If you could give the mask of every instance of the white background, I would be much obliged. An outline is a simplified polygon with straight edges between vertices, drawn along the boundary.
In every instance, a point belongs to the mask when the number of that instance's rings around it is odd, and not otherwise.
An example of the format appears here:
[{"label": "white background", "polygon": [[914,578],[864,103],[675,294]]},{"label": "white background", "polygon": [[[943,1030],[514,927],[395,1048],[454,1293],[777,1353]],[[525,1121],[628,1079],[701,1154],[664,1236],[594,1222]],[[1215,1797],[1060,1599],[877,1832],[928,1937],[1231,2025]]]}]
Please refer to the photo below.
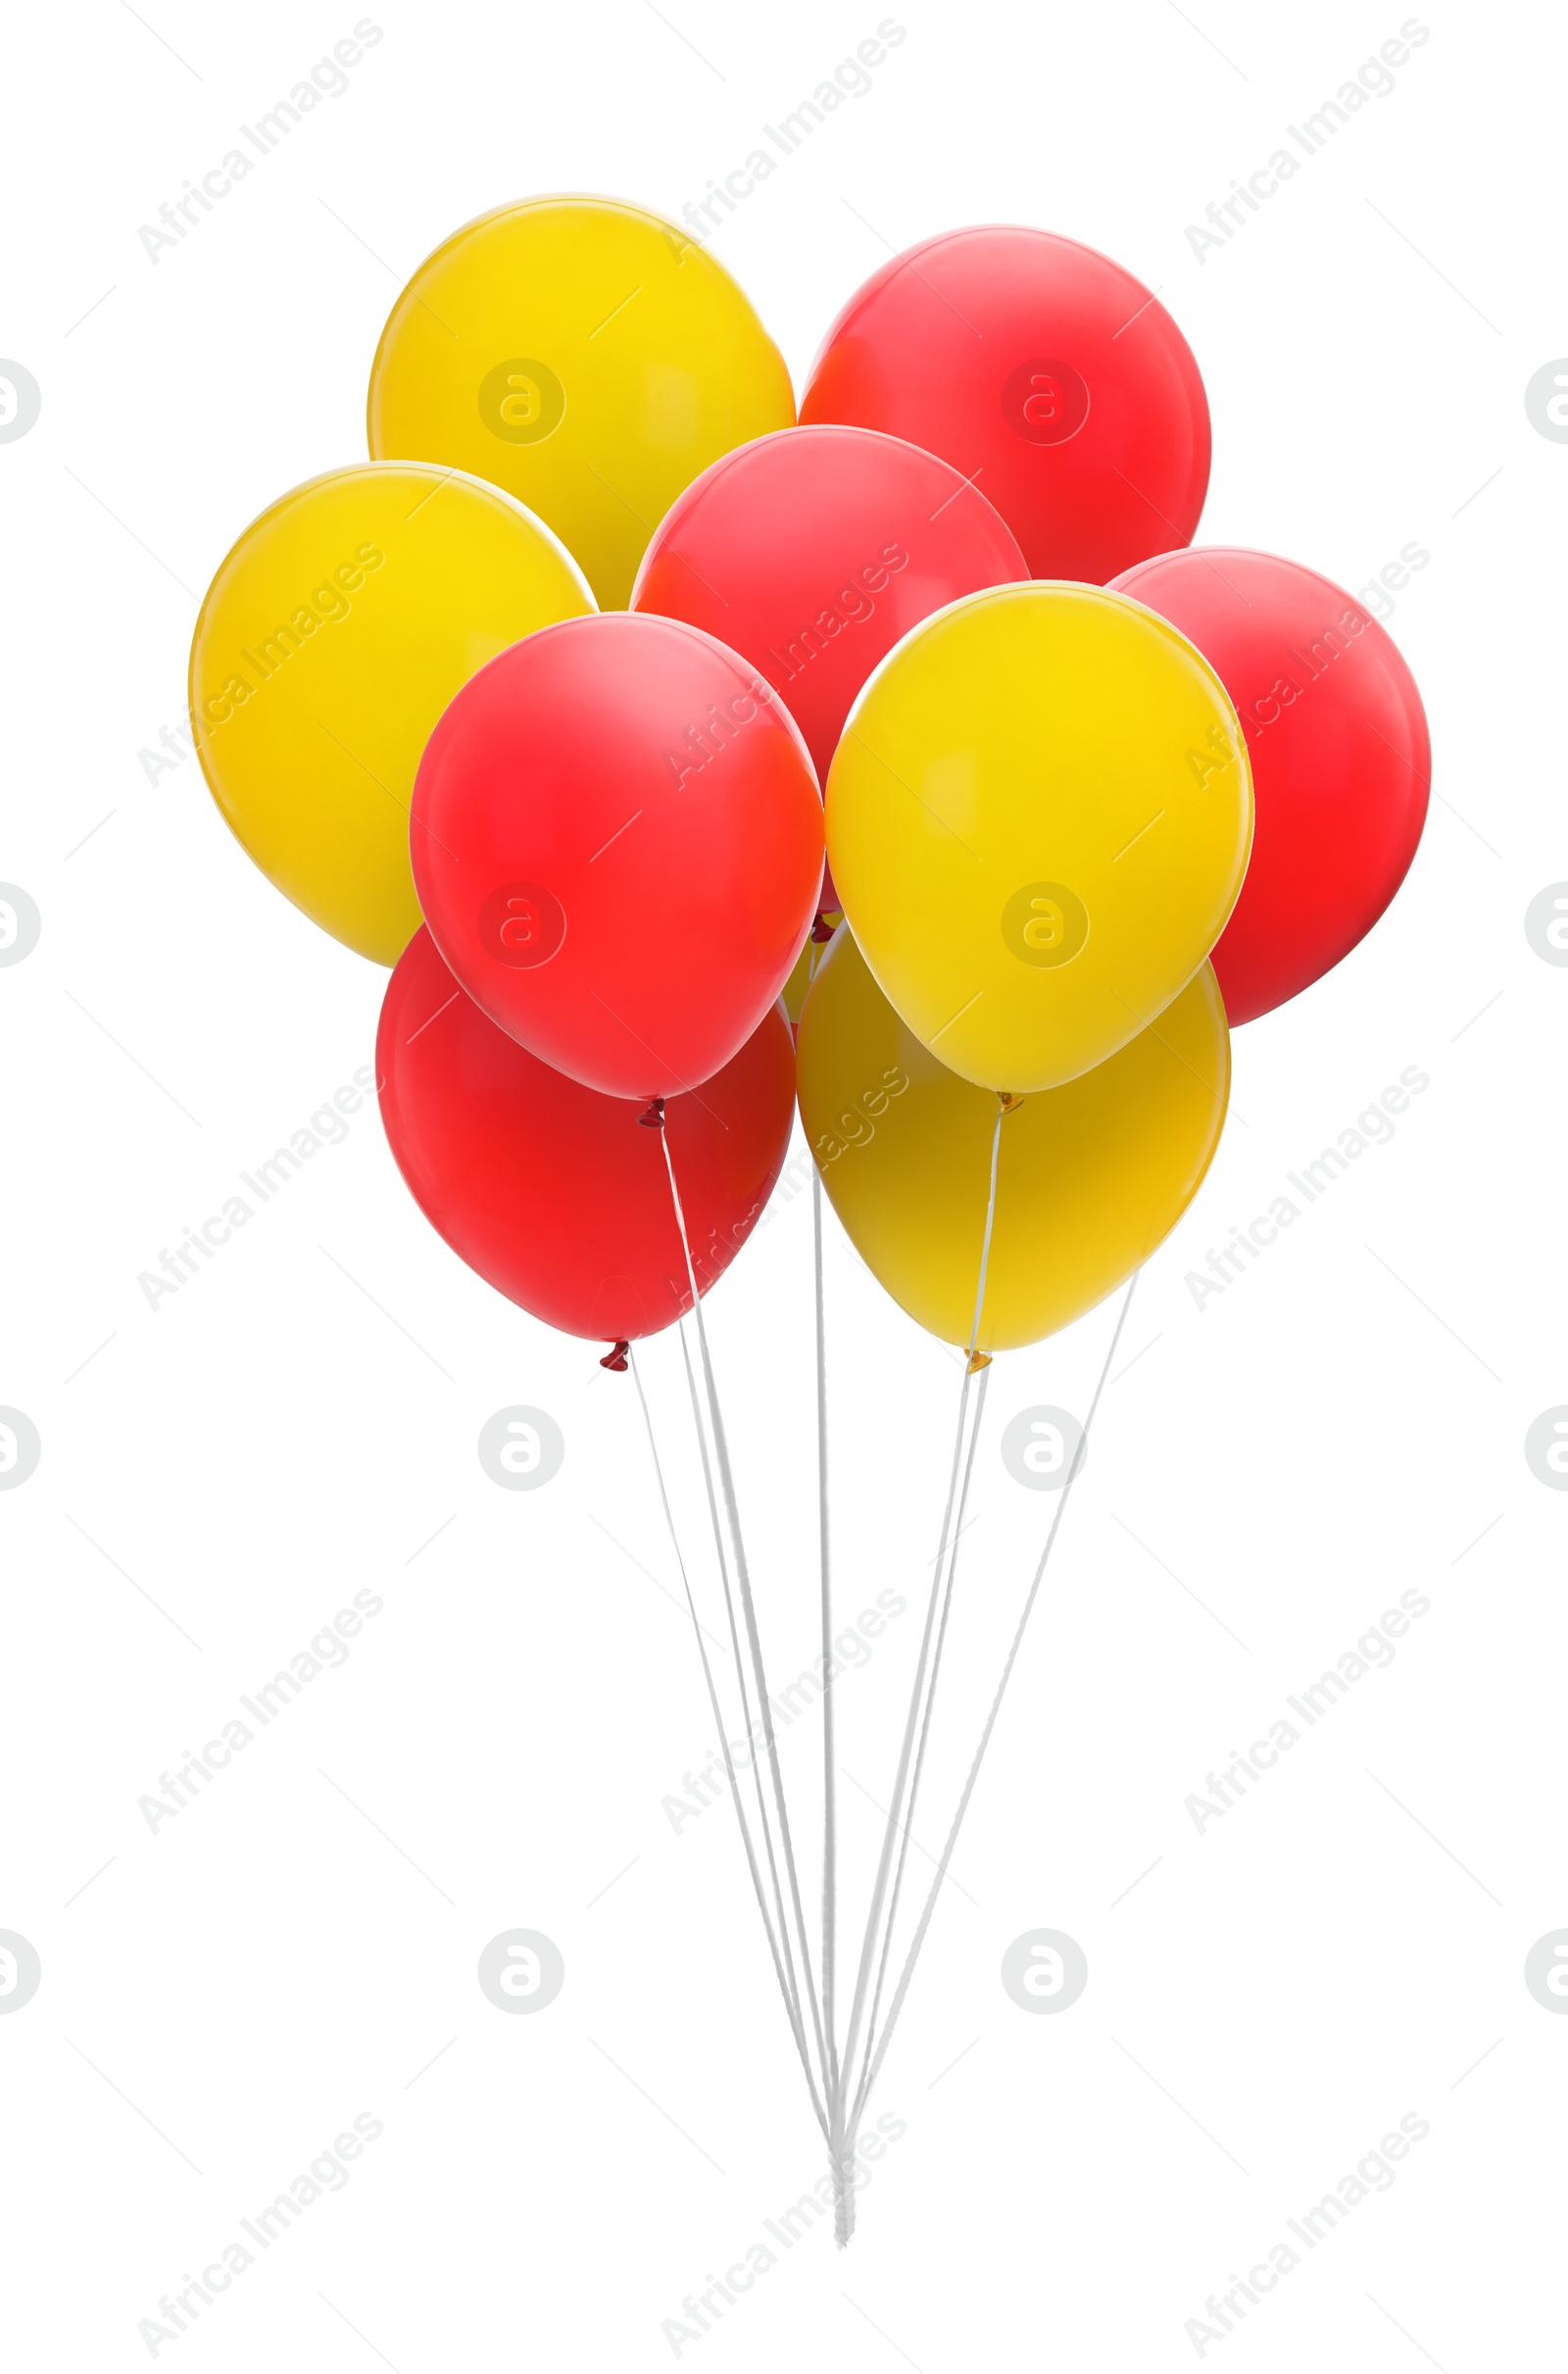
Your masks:
[{"label": "white background", "polygon": [[[38,1472],[0,1501],[0,1922],[38,1949],[43,1985],[0,2029],[8,2361],[30,2369],[145,2364],[144,2319],[363,2111],[384,2134],[161,2358],[220,2369],[665,2365],[683,2298],[741,2257],[823,2166],[725,1806],[674,1829],[661,1802],[710,1753],[710,1724],[630,1387],[468,1276],[415,1211],[370,1111],[156,1313],[135,1280],[370,1057],[383,975],[319,934],[249,867],[189,760],[149,786],[137,755],[180,715],[194,601],[239,528],[281,489],[362,452],[365,378],[397,281],[453,226],[514,195],[603,189],[676,215],[874,30],[876,8],[651,6],[376,8],[386,37],[273,157],[155,267],[136,231],[346,34],[354,10],[96,4],[15,29],[3,168],[13,246],[0,346],[42,385],[39,424],[0,452],[7,700],[0,871],[38,903],[41,943],[1,977],[7,1220],[0,1395],[41,1430]],[[1237,1037],[1233,1120],[1200,1200],[1150,1269],[878,2101],[907,2128],[875,2171],[848,2255],[818,2226],[681,2355],[707,2367],[1182,2367],[1187,2323],[1412,2110],[1431,2134],[1209,2356],[1275,2369],[1517,2366],[1559,2344],[1565,2021],[1525,1991],[1526,1950],[1568,1918],[1562,1837],[1563,1500],[1525,1465],[1526,1425],[1568,1395],[1561,1218],[1563,972],[1526,945],[1525,905],[1568,870],[1560,706],[1565,450],[1529,425],[1524,384],[1568,345],[1560,226],[1562,34],[1542,11],[1439,7],[1396,84],[1201,265],[1183,233],[1397,30],[1396,2],[1263,12],[1232,0],[1063,9],[901,7],[908,38],[714,240],[803,378],[825,322],[888,249],[974,220],[1033,222],[1104,248],[1159,291],[1199,356],[1214,414],[1214,478],[1200,539],[1284,551],[1354,589],[1413,539],[1432,555],[1390,620],[1430,708],[1436,793],[1426,839],[1396,908],[1329,981]],[[884,1300],[829,1231],[839,1595],[849,1613],[929,1573],[958,1370]],[[813,1654],[808,1194],[780,1205],[710,1307],[777,1673]],[[952,1792],[1049,1511],[1001,1466],[1000,1422],[1031,1402],[1084,1408],[1115,1316],[1109,1305],[1059,1340],[996,1363],[935,1781]],[[352,1651],[156,1836],[136,1803],[361,1589],[385,1601]],[[1199,1834],[1183,1802],[1409,1588],[1431,1611],[1244,1803]],[[1198,1311],[1182,1279],[1410,1064],[1431,1088],[1242,1281]],[[916,1635],[912,1609],[843,1687],[842,1789],[852,1855],[873,1844]],[[548,2012],[505,2018],[474,1979],[485,1941],[524,1925],[561,1946],[567,1984]],[[567,1458],[548,1490],[500,1492],[474,1455],[482,1421],[517,1402],[557,1416]],[[1091,1980],[1070,2012],[1027,2017],[999,1983],[1005,1946],[1037,1926],[1079,1940]],[[672,1441],[681,1413],[669,1342],[645,1370]],[[816,1740],[799,1723],[785,1756],[808,1806]]]}]

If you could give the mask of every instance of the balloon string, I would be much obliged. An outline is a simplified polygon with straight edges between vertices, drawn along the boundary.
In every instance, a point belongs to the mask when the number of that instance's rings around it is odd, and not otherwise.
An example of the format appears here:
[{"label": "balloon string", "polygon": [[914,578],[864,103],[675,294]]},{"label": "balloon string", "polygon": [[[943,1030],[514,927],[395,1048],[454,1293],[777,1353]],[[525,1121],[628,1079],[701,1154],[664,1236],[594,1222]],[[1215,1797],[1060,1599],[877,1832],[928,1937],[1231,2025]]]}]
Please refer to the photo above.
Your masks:
[{"label": "balloon string", "polygon": [[842,2085],[837,2044],[836,1986],[837,1888],[836,1773],[829,1510],[822,1192],[820,1175],[812,1165],[819,1558],[823,1689],[823,1747],[822,2005],[827,2053],[827,2092],[831,2122],[829,2140],[834,2185],[836,2238],[840,2249],[847,2244],[853,2225],[853,2196],[844,2182],[844,2137]]},{"label": "balloon string", "polygon": [[[840,2084],[836,2019],[837,1909],[836,1737],[833,1683],[835,1660],[833,1649],[826,1395],[826,1351],[822,1190],[820,1172],[812,1162],[813,1265],[815,1332],[819,1569],[823,1684],[823,1865],[821,1988],[828,2065],[828,2097],[837,2123]],[[812,984],[825,946],[834,935],[819,911],[808,946],[808,991]]]},{"label": "balloon string", "polygon": [[910,1700],[862,1946],[843,2060],[846,2080],[850,2075],[859,2035],[896,1846],[901,1833],[901,1815],[925,1690],[934,1631],[946,1572],[962,1462],[965,1425],[972,1380],[977,1371],[974,1363],[994,1222],[1003,1109],[999,1100],[991,1156],[990,1182],[975,1310],[968,1357],[960,1392],[948,1495]]},{"label": "balloon string", "polygon": [[[823,1842],[821,1988],[827,2053],[827,2092],[831,2122],[829,2141],[836,2244],[845,2249],[854,2229],[853,2154],[846,2147],[843,2086],[837,2035],[837,1884],[836,1744],[829,1511],[822,1188],[820,1172],[812,1162],[812,1200],[815,1324],[819,1561],[823,1688]],[[807,988],[808,992],[834,931],[819,910],[807,945]]]},{"label": "balloon string", "polygon": [[964,1422],[972,1378],[966,1368],[961,1388],[948,1498],[943,1519],[930,1601],[920,1646],[909,1711],[860,1954],[843,2056],[844,2074],[848,2081],[858,2041],[875,1940],[879,1931],[897,1829],[897,1817],[912,1747],[917,1706],[923,1686],[957,1489]]},{"label": "balloon string", "polygon": [[981,1372],[956,1525],[947,1565],[947,1579],[906,1806],[903,1816],[900,1846],[865,2041],[860,2087],[848,2122],[849,2133],[856,2133],[867,2084],[866,2076],[877,2038],[877,2023],[896,1928],[902,1891],[953,1601],[959,1549],[965,1528],[969,1493],[990,1376],[990,1369]]},{"label": "balloon string", "polygon": [[[965,1527],[969,1492],[990,1375],[989,1366],[982,1371],[955,1530],[950,1551],[940,1619],[895,1872],[870,2016],[867,2025],[861,2084],[849,2124],[853,2133],[859,2113],[876,2034],[876,2025],[897,1920],[897,1916],[952,1607],[959,1549]],[[976,1357],[996,1213],[1002,1120],[1022,1100],[1000,1093],[994,1129],[987,1210],[968,1357],[971,1372]]]},{"label": "balloon string", "polygon": [[821,1180],[813,1165],[812,1175],[817,1431],[819,1568],[823,1672],[824,1843],[822,1986],[824,2020],[828,2048],[830,2084],[836,2091],[838,2079],[834,1995],[836,1975],[836,1849],[835,1731],[832,1687],[833,1662],[826,1395],[825,1314]]},{"label": "balloon string", "polygon": [[774,1967],[788,2014],[804,2052],[804,2036],[791,1998],[768,1908],[755,1848],[749,1828],[708,1650],[674,1522],[648,1404],[634,1353],[627,1344],[627,1356],[639,1399],[663,1513],[693,1625],[710,1708],[717,1731],[746,1858]]},{"label": "balloon string", "polygon": [[[732,1652],[734,1656],[745,1736],[756,1747],[745,1657],[741,1651],[727,1550],[715,1493],[709,1441],[683,1325],[677,1327],[700,1455]],[[777,1933],[763,1910],[771,1948],[782,1952],[786,2006],[819,2121],[826,2128],[823,2112],[817,2102],[807,2051],[804,2022],[775,1849],[760,1773],[754,1753],[752,1768],[758,1801],[758,1815],[777,1910]],[[697,1298],[693,1265],[685,1234],[683,1215],[671,1174],[672,1195],[694,1306]],[[664,1099],[655,1097],[639,1119],[639,1125],[664,1132]]]},{"label": "balloon string", "polygon": [[1000,1149],[1003,1117],[1013,1107],[1006,1099],[999,1095],[997,1115],[994,1127],[987,1209],[968,1359],[972,1363],[976,1354],[985,1295],[997,1202]]},{"label": "balloon string", "polygon": [[[823,2086],[828,2084],[828,2064],[813,1975],[760,1639],[726,1438],[687,1232],[666,1128],[660,1133],[675,1214],[687,1267],[718,1473],[726,1510],[752,1663],[760,1701],[759,1717],[761,1722],[798,1941],[806,1998],[811,2016]],[[825,2124],[814,2085],[810,2088],[818,2118]]]},{"label": "balloon string", "polygon": [[[783,1858],[788,1879],[806,1999],[810,2012],[824,2090],[827,2083],[827,2062],[772,1711],[770,1696],[726,1436],[708,1339],[693,1276],[694,1311],[717,1470],[724,1501],[753,1670],[759,1698],[759,1718],[763,1731]],[[662,1143],[690,1275],[691,1258],[666,1137]],[[783,1930],[788,1950],[788,1924]]]},{"label": "balloon string", "polygon": [[882,2036],[859,2092],[857,2115],[862,2107],[885,2057],[957,1839],[994,1730],[1000,1709],[1070,1495],[1081,1468],[1088,1438],[1124,1327],[1140,1273],[1135,1271],[1127,1289],[1063,1492],[1043,1549],[923,1910],[901,1974]]},{"label": "balloon string", "polygon": [[[758,1815],[777,1910],[777,1937],[765,1908],[763,1915],[771,1946],[782,1954],[785,2006],[811,2095],[814,2111],[826,2135],[827,2121],[818,2101],[808,2050],[780,1877],[760,1769],[754,1753],[752,1767],[758,1800]],[[676,1329],[680,1339],[725,1604],[725,1611],[736,1667],[745,1735],[754,1744],[755,1727],[739,1637],[724,1537],[713,1483],[709,1446],[695,1377],[683,1327]]]}]

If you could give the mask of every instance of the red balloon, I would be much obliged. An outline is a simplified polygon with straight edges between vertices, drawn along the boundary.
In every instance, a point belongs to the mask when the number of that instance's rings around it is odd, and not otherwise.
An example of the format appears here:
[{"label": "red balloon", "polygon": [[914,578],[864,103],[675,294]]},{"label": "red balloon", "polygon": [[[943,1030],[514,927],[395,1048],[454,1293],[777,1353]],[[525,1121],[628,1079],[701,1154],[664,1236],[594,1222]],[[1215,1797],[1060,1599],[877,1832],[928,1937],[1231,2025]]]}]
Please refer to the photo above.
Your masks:
[{"label": "red balloon", "polygon": [[546,1063],[610,1096],[646,1099],[694,1089],[733,1057],[779,996],[815,912],[824,857],[821,798],[800,731],[768,684],[723,644],[683,622],[609,612],[543,627],[488,664],[460,691],[437,723],[417,771],[411,816],[411,859],[421,911],[446,963],[489,1016]]},{"label": "red balloon", "polygon": [[1390,636],[1348,593],[1314,571],[1287,560],[1247,550],[1203,548],[1163,555],[1118,576],[1112,589],[1137,599],[1177,626],[1212,665],[1239,712],[1255,782],[1255,826],[1250,866],[1241,896],[1211,956],[1232,1026],[1256,1017],[1298,994],[1343,959],[1376,922],[1402,882],[1422,834],[1428,807],[1431,744],[1423,706],[1411,672]]},{"label": "red balloon", "polygon": [[[375,1052],[381,1113],[392,1152],[417,1205],[450,1247],[493,1287],[553,1327],[584,1337],[630,1341],[667,1326],[692,1307],[659,1129],[639,1125],[646,1105],[604,1096],[550,1068],[488,1019],[454,979],[426,929],[419,930],[396,964],[383,1001]],[[766,1203],[785,1158],[793,1120],[794,1063],[789,1022],[775,1006],[730,1062],[697,1092],[669,1099],[662,1113],[700,1291],[705,1295],[745,1242]]]},{"label": "red balloon", "polygon": [[657,529],[638,573],[630,608],[683,619],[724,640],[753,665],[783,697],[805,737],[820,781],[824,780],[849,709],[874,667],[911,627],[960,595],[1030,576],[1017,542],[994,507],[946,463],[906,441],[856,427],[825,425],[786,429],[755,440],[715,462],[684,491]]},{"label": "red balloon", "polygon": [[1150,554],[1189,542],[1201,512],[1211,460],[1209,415],[1198,364],[1171,317],[1131,273],[1092,249],[1037,229],[996,226],[950,232],[917,245],[884,266],[851,298],[826,335],[800,408],[801,422],[846,421],[905,438],[940,456],[977,483],[1015,535],[1034,576],[1102,582]]}]

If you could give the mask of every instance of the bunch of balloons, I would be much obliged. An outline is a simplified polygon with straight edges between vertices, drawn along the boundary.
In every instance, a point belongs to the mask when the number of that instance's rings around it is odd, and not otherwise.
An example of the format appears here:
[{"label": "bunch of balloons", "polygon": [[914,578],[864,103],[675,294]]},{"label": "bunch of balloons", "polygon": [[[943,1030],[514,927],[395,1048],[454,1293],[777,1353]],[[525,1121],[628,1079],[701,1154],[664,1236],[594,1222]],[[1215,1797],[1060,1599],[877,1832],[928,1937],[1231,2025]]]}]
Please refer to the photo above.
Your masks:
[{"label": "bunch of balloons", "polygon": [[[730,275],[668,222],[610,200],[541,199],[501,209],[456,233],[416,272],[388,320],[369,374],[368,462],[329,471],[277,500],[234,544],[204,600],[191,653],[190,707],[206,780],[242,846],[304,913],[390,974],[376,1047],[381,1109],[395,1158],[425,1215],[473,1270],[551,1326],[608,1344],[603,1365],[625,1369],[633,1341],[695,1314],[709,1411],[693,1396],[743,1697],[742,1608],[773,1793],[758,1774],[755,1831],[729,1776],[773,1961],[831,2158],[844,2240],[856,2133],[936,1898],[881,2014],[908,1831],[952,1602],[966,1396],[995,1354],[1062,1328],[1138,1271],[1195,1196],[1219,1142],[1230,1084],[1229,1029],[1298,994],[1354,948],[1398,889],[1424,826],[1431,754],[1416,685],[1382,625],[1309,568],[1249,550],[1192,548],[1210,470],[1209,414],[1195,357],[1157,299],[1105,257],[1043,230],[982,227],[927,240],[876,272],[827,329],[798,413],[783,360]],[[816,1165],[817,1389],[824,1398],[820,1188],[887,1292],[927,1330],[967,1352],[948,1506],[892,1805],[841,2052],[830,1915],[814,1979],[752,1593],[700,1302],[747,1240],[778,1178],[798,1105]],[[821,1481],[824,1693],[832,1667],[826,1481]],[[834,1903],[831,1723],[826,1723],[824,1900]]]},{"label": "bunch of balloons", "polygon": [[[283,496],[239,537],[205,597],[191,651],[190,707],[207,782],[242,845],[293,902],[360,954],[394,967],[378,1043],[382,1105],[395,1155],[427,1216],[479,1273],[552,1325],[619,1345],[674,1320],[744,1244],[778,1175],[796,1097],[829,1196],[866,1261],[923,1325],[981,1352],[1029,1342],[1078,1316],[1146,1260],[1193,1197],[1219,1139],[1229,1079],[1227,1028],[1293,997],[1360,940],[1400,883],[1425,820],[1430,752],[1417,689],[1388,634],[1350,596],[1307,569],[1255,552],[1190,549],[1209,475],[1209,414],[1195,359],[1165,309],[1116,264],[1038,229],[981,228],[931,239],[874,273],[829,327],[797,416],[785,364],[735,281],[676,227],[629,204],[546,198],[501,209],[455,234],[416,272],[387,321],[369,377],[368,462],[331,470]],[[659,1147],[633,1125],[659,1098],[686,1204],[683,1245]],[[987,1207],[993,1219],[984,1307],[974,1317],[976,1251]],[[1008,1113],[993,1194],[987,1158],[999,1095]],[[799,1019],[798,1063],[778,998]]]}]

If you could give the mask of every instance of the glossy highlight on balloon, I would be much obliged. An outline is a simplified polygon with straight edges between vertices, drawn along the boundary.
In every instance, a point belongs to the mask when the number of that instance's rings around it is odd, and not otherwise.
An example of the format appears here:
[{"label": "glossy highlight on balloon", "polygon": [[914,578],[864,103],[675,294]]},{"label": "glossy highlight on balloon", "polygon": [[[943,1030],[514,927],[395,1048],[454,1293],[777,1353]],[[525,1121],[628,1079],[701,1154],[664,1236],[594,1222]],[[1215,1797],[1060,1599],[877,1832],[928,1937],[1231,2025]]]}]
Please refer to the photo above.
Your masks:
[{"label": "glossy highlight on balloon", "polygon": [[800,406],[802,423],[839,421],[902,437],[938,455],[980,486],[1015,535],[1034,576],[1102,582],[1149,555],[1190,542],[1201,513],[1210,466],[1210,419],[1198,362],[1168,312],[1128,271],[1088,247],[1035,227],[983,226],[940,234],[888,261],[850,298],[825,335]]},{"label": "glossy highlight on balloon", "polygon": [[411,820],[411,849],[421,908],[443,958],[488,1014],[545,1062],[608,1095],[653,1097],[696,1090],[737,1052],[783,990],[816,910],[824,859],[821,798],[800,732],[767,684],[715,639],[676,620],[607,613],[530,637],[481,671],[440,719],[419,768]]},{"label": "glossy highlight on balloon", "polygon": [[794,398],[787,369],[750,303],[723,266],[680,228],[645,209],[603,197],[543,197],[497,208],[450,236],[415,272],[387,319],[371,371],[368,403],[368,450],[377,457],[415,457],[490,478],[536,512],[569,547],[603,608],[624,606],[651,531],[685,486],[718,457],[751,438],[794,423]]},{"label": "glossy highlight on balloon", "polygon": [[540,626],[594,610],[582,573],[555,536],[514,499],[475,479],[415,464],[362,464],[323,473],[279,498],[243,532],[216,572],[197,620],[190,656],[189,703],[203,773],[224,818],[253,861],[295,905],[339,940],[380,964],[392,964],[420,920],[410,865],[407,815],[426,739],[454,695],[484,664]]},{"label": "glossy highlight on balloon", "polygon": [[[1205,964],[1157,1019],[1105,1063],[1055,1089],[1022,1098],[1002,1119],[996,1213],[977,1344],[990,1353],[1033,1343],[1081,1317],[1151,1257],[1196,1195],[1218,1144],[1227,1109],[1231,1065],[1225,1014],[1211,969]],[[947,1342],[967,1348],[971,1339],[999,1099],[945,1068],[905,1025],[880,992],[849,930],[838,932],[807,994],[798,1034],[798,1100],[807,1138],[834,1210],[859,1254],[887,1291],[920,1325]]]},{"label": "glossy highlight on balloon", "polygon": [[1251,1020],[1297,995],[1345,958],[1384,914],[1413,861],[1428,813],[1431,756],[1426,716],[1412,674],[1392,638],[1356,599],[1320,573],[1276,556],[1236,548],[1202,548],[1161,555],[1116,579],[1118,589],[1170,619],[1213,666],[1235,705],[1248,744],[1257,809],[1252,851],[1243,893],[1211,956],[1234,1026]]},{"label": "glossy highlight on balloon", "polygon": [[1014,537],[985,496],[950,466],[905,441],[850,426],[794,428],[756,440],[711,466],[677,501],[657,530],[640,568],[631,608],[684,619],[722,639],[756,667],[783,697],[804,735],[820,780],[824,781],[850,708],[873,668],[912,626],[963,594],[1030,575]]},{"label": "glossy highlight on balloon", "polygon": [[844,910],[869,968],[906,1022],[946,1066],[989,1089],[1022,1091],[1055,1087],[1107,1059],[1156,1017],[1200,966],[1234,905],[1246,867],[1252,821],[1249,764],[1233,707],[1210,666],[1170,624],[1123,595],[1085,585],[1026,583],[969,596],[913,630],[874,674],[853,712],[830,773],[826,796],[829,861]]},{"label": "glossy highlight on balloon", "polygon": [[[427,930],[420,929],[399,961],[383,1001],[375,1054],[381,1112],[391,1149],[415,1200],[451,1248],[488,1283],[549,1325],[580,1337],[631,1341],[668,1326],[692,1307],[683,1244],[676,1225],[660,1129],[641,1126],[644,1105],[606,1097],[549,1068],[489,1020],[453,979]],[[793,1121],[793,1063],[789,1026],[780,1008],[771,1008],[741,1049],[696,1096],[669,1098],[662,1122],[678,1183],[698,1287],[704,1297],[749,1237],[779,1175]]]},{"label": "glossy highlight on balloon", "polygon": [[[1394,896],[1421,834],[1431,764],[1410,671],[1357,600],[1312,571],[1257,552],[1190,549],[1209,475],[1209,414],[1196,360],[1156,294],[1096,252],[1045,230],[990,225],[932,237],[875,272],[827,330],[800,415],[780,353],[708,246],[635,205],[542,196],[470,222],[426,258],[392,308],[369,376],[369,464],[296,488],[239,539],[201,610],[190,683],[201,765],[231,827],[279,888],[352,947],[394,964],[376,1032],[377,1094],[392,1157],[422,1215],[473,1275],[580,1348],[564,1360],[498,1312],[498,1406],[477,1432],[479,1469],[497,1486],[543,1492],[564,1459],[592,1502],[597,1432],[624,1505],[615,1555],[673,1579],[695,1634],[718,1756],[687,1787],[698,1805],[727,1786],[828,2169],[815,2191],[841,2248],[853,2238],[864,2122],[989,1748],[1093,1426],[1096,1470],[1113,1486],[1130,1409],[1117,1383],[1160,1325],[1128,1321],[1142,1270],[1194,1204],[1225,1128],[1232,1068],[1227,1014],[1261,1014],[1344,957]],[[890,1543],[890,1489],[930,1531],[912,1554],[906,1710],[874,1848],[839,1838],[836,1677],[883,1617],[843,1618]],[[1027,2011],[1070,2007],[1090,1966],[1072,1936],[1034,1926],[1003,1954],[1003,1986]],[[480,1954],[480,1986],[503,2010],[539,2010],[561,1991],[563,1956],[540,1931],[511,1927]],[[704,1301],[764,1216],[798,1190],[797,1112],[815,1169],[731,1326],[710,1329]],[[890,18],[763,138],[785,158],[906,37]],[[1043,1494],[1020,1601],[984,1513],[1001,1466]],[[821,1742],[820,1831],[790,1817],[779,1733],[806,1699]],[[760,149],[683,214],[712,225],[776,167]],[[950,1348],[952,1451],[903,1318]],[[976,1742],[951,1675],[977,1643],[999,1657]],[[1305,367],[1261,343],[1280,290],[1255,279],[1244,327],[1266,371]],[[1080,1338],[1005,1385],[1000,1359],[1094,1315]],[[523,135],[557,104],[548,74],[508,94]],[[1555,883],[1525,915],[1538,955],[1557,951]],[[547,1502],[489,1504],[549,1552]],[[676,2352],[705,2323],[690,2298],[663,2329]],[[862,1267],[898,1308],[871,1318]],[[890,1425],[912,1454],[890,1484]],[[557,1658],[550,1687],[593,1682]],[[814,1410],[791,1408],[814,1366]]]}]

